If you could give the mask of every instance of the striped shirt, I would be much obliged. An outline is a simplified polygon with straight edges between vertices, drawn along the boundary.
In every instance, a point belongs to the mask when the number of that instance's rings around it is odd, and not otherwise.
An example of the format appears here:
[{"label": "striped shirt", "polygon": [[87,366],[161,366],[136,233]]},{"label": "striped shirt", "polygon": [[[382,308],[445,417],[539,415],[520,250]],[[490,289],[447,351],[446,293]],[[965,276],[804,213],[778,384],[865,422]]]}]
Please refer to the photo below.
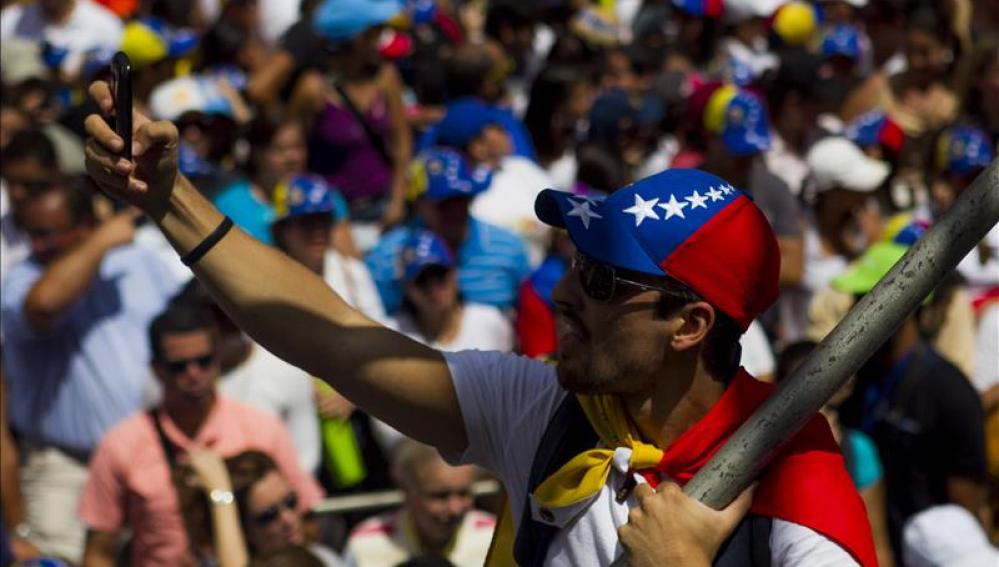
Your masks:
[{"label": "striped shirt", "polygon": [[[459,288],[464,301],[491,305],[506,311],[513,306],[519,285],[531,272],[523,240],[513,234],[499,227],[470,218],[468,234],[457,255]],[[412,224],[394,229],[385,235],[367,256],[366,261],[380,294],[387,313],[395,315],[403,302],[402,269],[399,258],[402,248],[412,232],[420,226]]]}]

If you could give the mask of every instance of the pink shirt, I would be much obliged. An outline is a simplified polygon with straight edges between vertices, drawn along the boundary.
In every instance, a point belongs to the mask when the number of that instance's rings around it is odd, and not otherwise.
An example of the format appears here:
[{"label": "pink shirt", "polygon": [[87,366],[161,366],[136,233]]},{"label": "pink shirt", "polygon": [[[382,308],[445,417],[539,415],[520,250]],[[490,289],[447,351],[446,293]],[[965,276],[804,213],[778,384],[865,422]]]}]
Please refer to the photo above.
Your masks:
[{"label": "pink shirt", "polygon": [[[133,530],[132,566],[189,564],[190,556],[176,492],[173,487],[167,462],[152,420],[146,412],[140,412],[114,426],[99,443],[89,465],[89,476],[81,498],[79,516],[92,530],[114,532],[127,525]],[[228,458],[247,450],[258,450],[272,457],[283,476],[298,493],[301,508],[306,511],[324,496],[315,479],[301,470],[291,439],[284,426],[276,417],[231,399],[218,395],[214,408],[194,439],[187,438],[161,409],[157,410],[165,434],[181,453],[194,445],[209,448]]]}]

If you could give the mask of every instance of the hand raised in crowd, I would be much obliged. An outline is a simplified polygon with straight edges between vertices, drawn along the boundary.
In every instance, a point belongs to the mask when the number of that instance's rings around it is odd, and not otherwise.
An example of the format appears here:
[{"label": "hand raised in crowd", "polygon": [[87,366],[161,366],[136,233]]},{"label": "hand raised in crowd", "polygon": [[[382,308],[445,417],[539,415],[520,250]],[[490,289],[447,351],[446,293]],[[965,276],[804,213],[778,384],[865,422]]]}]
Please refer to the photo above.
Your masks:
[{"label": "hand raised in crowd", "polygon": [[98,240],[107,250],[119,246],[130,243],[134,238],[136,230],[136,222],[143,214],[140,210],[133,208],[129,208],[110,217],[98,226],[94,234],[94,238]]},{"label": "hand raised in crowd", "polygon": [[220,455],[208,449],[196,448],[188,451],[189,464],[197,475],[201,488],[207,492],[216,489],[231,490],[231,480],[224,461]]},{"label": "hand raised in crowd", "polygon": [[321,381],[314,380],[314,397],[317,410],[320,416],[325,419],[336,419],[345,420],[349,418],[356,408],[354,404]]},{"label": "hand raised in crowd", "polygon": [[[132,161],[126,160],[121,154],[124,148],[124,140],[116,134],[101,115],[95,114],[89,115],[85,121],[86,132],[89,136],[85,148],[87,173],[104,192],[137,206],[155,218],[163,214],[178,172],[178,149],[179,135],[175,126],[167,121],[154,122],[139,112],[133,112],[133,124]],[[89,93],[104,113],[109,115],[114,109],[114,99],[108,82],[98,81],[90,84]]]},{"label": "hand raised in crowd", "polygon": [[640,505],[630,510],[628,523],[619,528],[618,533],[631,567],[657,567],[662,565],[709,566],[720,546],[733,531],[749,510],[755,485],[746,489],[725,509],[717,511],[686,495],[676,483],[664,482],[655,491],[647,484],[638,484],[634,493]]}]

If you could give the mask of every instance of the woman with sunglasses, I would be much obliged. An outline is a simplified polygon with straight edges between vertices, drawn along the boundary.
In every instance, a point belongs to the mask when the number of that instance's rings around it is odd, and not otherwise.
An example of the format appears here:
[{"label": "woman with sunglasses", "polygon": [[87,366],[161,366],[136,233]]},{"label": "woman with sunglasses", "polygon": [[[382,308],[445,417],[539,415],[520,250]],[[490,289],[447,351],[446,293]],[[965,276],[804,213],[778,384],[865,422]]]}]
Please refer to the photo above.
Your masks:
[{"label": "woman with sunglasses", "polygon": [[[186,524],[193,541],[211,545],[215,551],[220,567],[242,567],[247,561],[268,557],[289,548],[300,547],[319,560],[326,567],[340,567],[343,563],[334,552],[320,544],[307,542],[305,519],[300,512],[298,495],[285,480],[270,457],[259,451],[247,451],[225,460],[212,451],[202,450],[190,453],[190,468],[193,472],[186,493],[180,496]],[[233,507],[213,506],[209,515],[206,499],[220,491],[230,494],[236,506],[235,513],[226,513]]]}]

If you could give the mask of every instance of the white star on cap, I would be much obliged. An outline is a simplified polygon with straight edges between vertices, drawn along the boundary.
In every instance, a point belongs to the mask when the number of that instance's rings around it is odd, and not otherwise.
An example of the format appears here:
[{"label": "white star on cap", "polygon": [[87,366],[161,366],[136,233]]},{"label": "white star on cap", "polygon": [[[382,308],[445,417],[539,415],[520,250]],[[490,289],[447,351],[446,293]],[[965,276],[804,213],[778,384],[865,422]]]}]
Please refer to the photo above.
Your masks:
[{"label": "white star on cap", "polygon": [[588,230],[590,221],[593,218],[602,218],[602,216],[594,211],[590,210],[591,202],[589,201],[575,201],[571,199],[567,199],[573,208],[565,216],[574,216],[579,217],[585,229]]},{"label": "white star on cap", "polygon": [[635,205],[621,211],[635,216],[635,226],[638,227],[647,218],[659,219],[658,215],[653,208],[659,200],[656,198],[646,201],[639,195],[635,193],[634,198]]},{"label": "white star on cap", "polygon": [[701,208],[707,208],[706,202],[708,198],[699,194],[699,193],[696,189],[691,196],[685,197],[685,200],[691,203],[692,209]]},{"label": "white star on cap", "polygon": [[722,191],[720,191],[715,187],[713,185],[707,193],[707,196],[710,197],[712,202],[724,199]]},{"label": "white star on cap", "polygon": [[726,184],[722,186],[722,191],[723,191],[725,195],[729,195],[735,191],[734,187],[728,184]]},{"label": "white star on cap", "polygon": [[687,203],[683,203],[676,200],[675,195],[670,194],[670,199],[668,203],[660,204],[658,206],[666,211],[666,215],[663,220],[667,220],[674,216],[677,216],[681,218],[686,218],[683,212],[683,208],[690,205]]}]

